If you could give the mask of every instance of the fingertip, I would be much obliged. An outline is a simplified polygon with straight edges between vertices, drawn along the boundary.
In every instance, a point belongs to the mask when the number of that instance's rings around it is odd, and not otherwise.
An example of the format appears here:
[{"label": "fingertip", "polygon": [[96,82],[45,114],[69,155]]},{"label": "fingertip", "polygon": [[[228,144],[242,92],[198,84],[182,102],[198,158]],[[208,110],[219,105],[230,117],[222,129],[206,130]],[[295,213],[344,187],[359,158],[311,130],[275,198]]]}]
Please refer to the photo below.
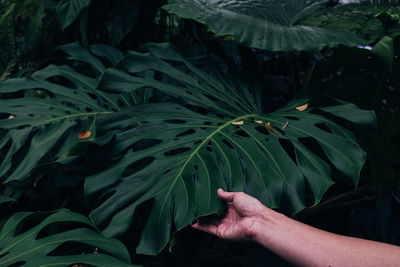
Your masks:
[{"label": "fingertip", "polygon": [[234,196],[234,193],[230,192],[227,192],[220,188],[221,189],[218,189],[217,193],[219,198],[226,201],[232,201]]}]

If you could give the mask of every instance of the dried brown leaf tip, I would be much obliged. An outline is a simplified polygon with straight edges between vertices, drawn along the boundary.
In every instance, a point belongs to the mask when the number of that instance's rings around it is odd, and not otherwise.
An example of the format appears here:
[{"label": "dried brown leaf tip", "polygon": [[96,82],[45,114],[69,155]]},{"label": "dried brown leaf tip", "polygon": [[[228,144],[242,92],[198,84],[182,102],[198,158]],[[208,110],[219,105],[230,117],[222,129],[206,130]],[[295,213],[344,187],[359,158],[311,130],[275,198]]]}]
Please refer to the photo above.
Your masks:
[{"label": "dried brown leaf tip", "polygon": [[296,110],[301,111],[305,111],[308,107],[308,103],[305,104],[297,107],[296,106]]},{"label": "dried brown leaf tip", "polygon": [[268,123],[265,123],[265,126],[267,129],[275,134],[279,134],[278,133],[275,129],[272,128],[270,122],[266,122]]},{"label": "dried brown leaf tip", "polygon": [[239,121],[235,122],[232,122],[233,125],[243,125],[244,123],[244,121]]},{"label": "dried brown leaf tip", "polygon": [[288,120],[283,126],[281,129],[283,132],[285,130],[289,123]]},{"label": "dried brown leaf tip", "polygon": [[256,123],[261,124],[263,123],[262,120],[255,120]]},{"label": "dried brown leaf tip", "polygon": [[90,137],[91,136],[91,132],[86,130],[83,130],[79,133],[78,138],[81,140],[86,139]]}]

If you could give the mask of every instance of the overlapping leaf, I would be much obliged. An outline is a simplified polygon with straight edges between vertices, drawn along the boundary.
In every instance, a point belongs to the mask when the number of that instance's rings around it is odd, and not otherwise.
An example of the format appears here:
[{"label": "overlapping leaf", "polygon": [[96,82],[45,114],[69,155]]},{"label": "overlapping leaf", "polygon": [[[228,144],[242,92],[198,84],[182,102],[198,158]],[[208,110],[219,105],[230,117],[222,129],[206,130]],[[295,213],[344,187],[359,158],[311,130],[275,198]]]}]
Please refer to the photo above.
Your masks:
[{"label": "overlapping leaf", "polygon": [[[7,220],[1,229],[0,234],[0,266],[13,266],[15,265],[27,267],[52,266],[69,266],[75,264],[89,264],[95,266],[131,266],[129,253],[122,243],[115,239],[109,239],[96,232],[93,223],[85,217],[67,210],[60,210],[60,211],[50,214],[42,221],[27,229],[22,228],[23,224],[29,224],[29,221],[34,221],[39,214],[24,212],[15,213],[11,218]],[[94,248],[95,254],[91,251],[86,254],[82,253],[88,251],[68,251],[68,245],[61,251],[56,249],[69,243],[79,243],[81,248],[86,247],[84,245]],[[49,235],[43,236],[43,231],[52,231]],[[63,228],[66,224],[70,224],[69,228]],[[72,224],[76,225],[71,229]]]},{"label": "overlapping leaf", "polygon": [[[0,179],[5,182],[22,182],[46,156],[48,161],[61,161],[69,155],[71,147],[79,143],[78,134],[84,129],[92,131],[92,140],[95,136],[94,122],[97,116],[112,113],[120,110],[122,105],[130,105],[131,99],[127,99],[122,95],[115,95],[102,92],[96,89],[99,77],[105,72],[106,68],[98,58],[76,44],[72,44],[61,48],[73,59],[83,61],[87,63],[94,73],[93,77],[79,73],[68,66],[57,66],[51,65],[35,73],[31,77],[9,80],[0,84],[0,93],[14,93],[27,90],[39,92],[46,97],[18,97],[11,99],[0,99],[0,112],[4,119],[0,120],[0,127],[9,131],[0,141],[0,149],[3,149],[4,156],[0,160]],[[118,51],[102,46],[95,46],[91,49],[100,56],[106,57],[111,63],[115,63],[120,56]]]},{"label": "overlapping leaf", "polygon": [[342,31],[302,25],[295,25],[299,20],[304,17],[312,14],[325,6],[330,1],[322,0],[284,0],[280,1],[264,0],[236,0],[232,1],[220,0],[213,1],[205,0],[169,0],[169,4],[163,7],[169,12],[184,18],[193,19],[206,25],[214,32],[220,35],[230,35],[234,36],[236,40],[249,46],[274,51],[285,51],[300,50],[313,51],[318,50],[326,46],[334,46],[340,44],[351,46],[360,45],[364,43],[363,39],[351,33]]}]

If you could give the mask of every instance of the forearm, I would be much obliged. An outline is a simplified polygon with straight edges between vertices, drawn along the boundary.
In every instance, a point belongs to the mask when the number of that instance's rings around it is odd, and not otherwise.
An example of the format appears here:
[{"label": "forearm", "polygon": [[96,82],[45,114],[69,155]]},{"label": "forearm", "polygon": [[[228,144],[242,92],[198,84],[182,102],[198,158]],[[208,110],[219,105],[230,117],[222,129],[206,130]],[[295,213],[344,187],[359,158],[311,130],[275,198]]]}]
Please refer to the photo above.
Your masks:
[{"label": "forearm", "polygon": [[400,247],[390,245],[382,243],[370,241],[338,235],[317,229],[294,220],[274,211],[268,210],[264,216],[255,222],[254,229],[254,240],[282,257],[295,264],[301,266],[372,266],[398,266],[400,261]]}]

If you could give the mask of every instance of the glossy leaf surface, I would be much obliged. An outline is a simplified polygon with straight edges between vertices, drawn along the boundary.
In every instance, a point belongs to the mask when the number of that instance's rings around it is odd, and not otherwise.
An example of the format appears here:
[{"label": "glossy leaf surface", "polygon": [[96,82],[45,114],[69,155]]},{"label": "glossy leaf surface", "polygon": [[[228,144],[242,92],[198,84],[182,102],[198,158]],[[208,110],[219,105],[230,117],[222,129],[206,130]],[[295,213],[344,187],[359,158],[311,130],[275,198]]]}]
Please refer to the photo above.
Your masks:
[{"label": "glossy leaf surface", "polygon": [[193,19],[204,24],[214,32],[219,35],[232,35],[238,41],[244,44],[252,47],[274,51],[291,51],[296,50],[315,51],[327,46],[334,46],[340,44],[348,46],[362,45],[365,41],[356,35],[348,32],[295,24],[302,18],[310,15],[326,6],[328,1],[322,0],[294,0],[273,1],[271,0],[237,0],[233,1],[219,0],[214,1],[204,0],[170,0],[168,4],[164,8],[169,12],[184,18]]}]

